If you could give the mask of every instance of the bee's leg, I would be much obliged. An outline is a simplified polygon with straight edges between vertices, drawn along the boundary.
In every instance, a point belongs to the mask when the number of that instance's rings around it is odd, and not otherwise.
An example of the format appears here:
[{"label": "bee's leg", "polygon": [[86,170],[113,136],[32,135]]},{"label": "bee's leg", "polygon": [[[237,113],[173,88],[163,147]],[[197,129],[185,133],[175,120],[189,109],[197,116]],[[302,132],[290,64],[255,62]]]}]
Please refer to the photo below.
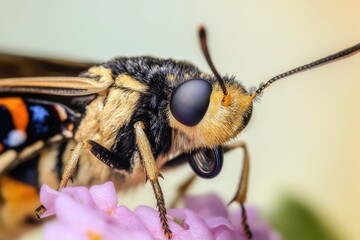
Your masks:
[{"label": "bee's leg", "polygon": [[[169,208],[175,208],[182,199],[185,194],[191,186],[195,180],[196,176],[193,172],[177,189],[175,198],[170,202]],[[169,161],[161,168],[167,170],[189,162],[189,155],[185,153],[183,153],[169,160]]]},{"label": "bee's leg", "polygon": [[[69,159],[66,164],[64,169],[60,183],[58,187],[57,191],[59,191],[64,187],[65,187],[68,181],[72,178],[79,160],[81,152],[84,147],[85,142],[79,142],[75,147],[72,152]],[[42,205],[35,210],[36,217],[40,220],[40,216],[46,211],[46,208]]]},{"label": "bee's leg", "polygon": [[84,148],[90,150],[93,155],[107,165],[113,169],[122,170],[129,172],[131,167],[129,161],[120,161],[121,158],[116,155],[112,152],[98,143],[94,141],[90,140],[86,140],[88,141],[84,141]]},{"label": "bee's leg", "polygon": [[252,239],[252,233],[250,228],[247,222],[247,216],[244,204],[246,200],[248,184],[250,163],[249,154],[246,144],[245,143],[245,142],[240,141],[232,144],[227,145],[223,147],[225,153],[231,150],[239,148],[242,148],[244,153],[242,171],[239,185],[236,194],[230,203],[234,202],[238,202],[240,204],[242,211],[242,224],[248,239]]},{"label": "bee's leg", "polygon": [[66,187],[67,183],[73,176],[77,166],[80,156],[85,144],[85,142],[79,142],[72,151],[70,156],[65,166],[63,171],[61,180],[59,185],[57,191],[59,191],[63,188]]},{"label": "bee's leg", "polygon": [[136,122],[134,125],[136,139],[136,143],[139,151],[146,174],[147,180],[150,180],[155,194],[160,219],[165,236],[169,239],[172,237],[172,233],[167,222],[166,213],[165,203],[163,195],[158,179],[160,177],[162,177],[156,164],[152,151],[150,143],[144,131],[145,125],[141,122]]}]

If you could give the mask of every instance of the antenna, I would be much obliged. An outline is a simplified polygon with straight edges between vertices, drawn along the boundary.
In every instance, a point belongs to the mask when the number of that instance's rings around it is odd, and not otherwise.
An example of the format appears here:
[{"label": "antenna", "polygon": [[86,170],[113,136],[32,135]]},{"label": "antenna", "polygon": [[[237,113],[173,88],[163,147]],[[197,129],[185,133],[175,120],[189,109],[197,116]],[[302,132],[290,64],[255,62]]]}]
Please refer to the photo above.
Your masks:
[{"label": "antenna", "polygon": [[222,78],[216,69],[211,59],[209,51],[207,45],[206,31],[204,27],[205,26],[200,26],[199,29],[199,37],[202,51],[209,66],[213,73],[217,79],[221,87],[224,94],[223,103],[225,106],[229,106],[231,102],[231,97],[226,88],[226,86]]},{"label": "antenna", "polygon": [[321,65],[327,64],[339,59],[343,58],[348,57],[353,54],[360,50],[360,43],[353,46],[336,53],[307,64],[301,66],[288,71],[278,75],[272,78],[264,84],[260,84],[262,85],[256,90],[255,95],[256,95],[262,92],[269,86],[274,82],[278,80],[289,76],[297,73],[311,69],[317,67]]}]

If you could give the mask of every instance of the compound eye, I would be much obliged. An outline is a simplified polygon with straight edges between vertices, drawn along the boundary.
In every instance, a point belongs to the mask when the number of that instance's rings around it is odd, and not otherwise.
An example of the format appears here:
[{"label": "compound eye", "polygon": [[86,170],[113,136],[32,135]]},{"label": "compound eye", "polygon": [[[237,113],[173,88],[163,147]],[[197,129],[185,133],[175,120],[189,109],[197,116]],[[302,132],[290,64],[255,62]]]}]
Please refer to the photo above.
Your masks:
[{"label": "compound eye", "polygon": [[172,114],[176,120],[183,124],[187,126],[194,126],[200,122],[204,116],[207,110],[210,101],[210,97],[212,90],[211,84],[207,81],[200,79],[193,79],[184,82],[177,87],[174,91],[171,98],[170,105],[170,109]]}]

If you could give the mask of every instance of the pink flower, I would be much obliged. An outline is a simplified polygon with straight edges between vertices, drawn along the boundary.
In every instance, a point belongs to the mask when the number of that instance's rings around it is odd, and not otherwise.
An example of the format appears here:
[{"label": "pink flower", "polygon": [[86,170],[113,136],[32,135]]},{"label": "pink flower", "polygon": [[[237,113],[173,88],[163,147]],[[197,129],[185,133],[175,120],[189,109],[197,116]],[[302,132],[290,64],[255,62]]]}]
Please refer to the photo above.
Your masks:
[{"label": "pink flower", "polygon": [[[119,206],[115,189],[112,182],[108,182],[102,185],[93,186],[89,189],[82,187],[74,187],[64,188],[60,193],[44,185],[41,190],[40,195],[42,203],[47,209],[43,216],[56,215],[57,219],[45,225],[44,240],[70,239],[91,240],[115,240],[129,239],[133,240],[142,239],[165,239],[159,219],[157,210],[146,206],[139,206],[133,212],[124,206]],[[173,233],[173,240],[190,239],[212,239],[216,240],[235,239],[246,239],[240,224],[241,218],[240,211],[229,214],[225,206],[217,196],[213,195],[198,197],[189,197],[185,199],[186,208],[170,209],[168,218],[170,227]],[[254,208],[248,208],[249,223],[252,228],[255,240],[276,240],[280,239],[265,223],[261,222]]]},{"label": "pink flower", "polygon": [[[208,195],[192,197],[186,197],[184,201],[187,208],[196,212],[198,216],[205,220],[207,224],[211,229],[213,235],[217,240],[234,239],[246,239],[243,229],[241,226],[241,210],[240,206],[235,212],[229,212],[226,206],[217,195],[209,194]],[[281,240],[280,236],[273,230],[269,226],[269,225],[262,221],[257,211],[254,207],[248,206],[246,208],[248,223],[250,225],[254,240]]]}]

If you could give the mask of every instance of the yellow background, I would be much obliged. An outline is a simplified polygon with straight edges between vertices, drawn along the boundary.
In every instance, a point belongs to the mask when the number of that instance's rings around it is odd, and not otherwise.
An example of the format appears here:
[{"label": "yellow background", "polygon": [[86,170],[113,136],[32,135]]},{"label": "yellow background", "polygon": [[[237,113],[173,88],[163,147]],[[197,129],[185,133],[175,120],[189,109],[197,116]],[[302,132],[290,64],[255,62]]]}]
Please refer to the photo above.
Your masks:
[{"label": "yellow background", "polygon": [[[0,49],[4,51],[74,59],[105,61],[115,56],[149,55],[189,60],[205,71],[209,70],[200,50],[196,33],[198,24],[206,24],[209,34],[209,44],[214,62],[221,73],[233,74],[247,86],[255,86],[277,74],[360,42],[360,0],[282,1],[278,0],[260,1],[204,1],[161,1],[155,0],[115,1],[12,1],[0,0]],[[248,143],[252,159],[249,197],[248,201],[258,206],[265,212],[271,212],[275,202],[285,193],[291,193],[305,201],[344,239],[360,239],[360,87],[360,53],[352,58],[337,62],[278,82],[265,91],[260,103],[255,104],[252,119],[247,129],[240,137]],[[210,181],[200,180],[191,191],[197,193],[213,190],[230,200],[238,182],[242,155],[239,151],[230,154],[225,163],[224,170],[218,178]],[[167,201],[171,200],[175,186],[190,173],[189,166],[165,175],[162,183]],[[133,206],[140,204],[155,205],[150,186],[146,186],[136,193],[129,193],[121,202]]]}]

